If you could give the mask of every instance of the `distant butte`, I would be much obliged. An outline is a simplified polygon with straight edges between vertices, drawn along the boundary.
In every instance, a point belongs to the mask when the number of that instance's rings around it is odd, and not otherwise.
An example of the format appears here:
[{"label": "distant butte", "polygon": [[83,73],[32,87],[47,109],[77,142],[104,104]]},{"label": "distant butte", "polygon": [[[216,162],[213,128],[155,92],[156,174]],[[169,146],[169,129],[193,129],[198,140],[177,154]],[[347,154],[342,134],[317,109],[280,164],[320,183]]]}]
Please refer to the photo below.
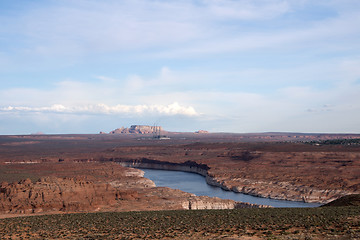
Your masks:
[{"label": "distant butte", "polygon": [[[165,130],[160,126],[139,125],[131,125],[131,126],[127,128],[125,127],[118,128],[114,130],[109,132],[109,134],[156,134],[158,135],[166,133],[172,133],[170,132]],[[200,130],[193,132],[197,134],[202,134],[209,133],[208,131],[204,130]],[[106,134],[105,132],[101,131],[100,134]]]},{"label": "distant butte", "polygon": [[[111,134],[153,134],[159,132],[167,132],[163,130],[161,126],[157,126],[139,125],[132,125],[128,128],[123,128],[125,127],[118,128],[108,133]],[[103,133],[102,131],[101,133]]]},{"label": "distant butte", "polygon": [[194,133],[202,134],[205,134],[210,133],[208,131],[204,130],[199,130]]}]

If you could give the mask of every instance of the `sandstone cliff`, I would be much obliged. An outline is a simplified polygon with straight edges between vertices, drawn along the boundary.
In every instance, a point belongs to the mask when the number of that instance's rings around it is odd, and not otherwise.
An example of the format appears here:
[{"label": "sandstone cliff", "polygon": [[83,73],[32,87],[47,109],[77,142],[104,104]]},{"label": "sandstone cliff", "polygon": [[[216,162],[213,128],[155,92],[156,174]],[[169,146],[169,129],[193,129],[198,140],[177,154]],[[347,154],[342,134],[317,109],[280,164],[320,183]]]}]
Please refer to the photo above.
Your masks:
[{"label": "sandstone cliff", "polygon": [[328,189],[317,189],[313,187],[301,185],[295,185],[289,182],[266,181],[262,181],[247,179],[243,179],[239,178],[235,179],[230,179],[218,177],[213,177],[207,176],[206,180],[208,184],[213,186],[217,186],[230,191],[247,194],[260,197],[276,199],[308,202],[311,203],[326,203],[334,200],[342,196],[349,194],[349,191],[342,190]]},{"label": "sandstone cliff", "polygon": [[184,209],[194,210],[205,209],[227,209],[248,208],[267,208],[270,206],[253,204],[248,203],[238,202],[231,200],[225,199],[221,199],[216,197],[200,196],[193,196],[195,197],[190,197],[188,200],[183,202],[182,205]]},{"label": "sandstone cliff", "polygon": [[38,182],[32,183],[30,179],[25,180],[12,184],[2,183],[0,189],[0,213],[33,213],[51,211],[62,211],[66,212],[73,211],[86,211],[99,209],[103,206],[114,204],[119,194],[116,190],[108,184],[100,183],[96,183],[81,179],[47,177],[39,180]]}]

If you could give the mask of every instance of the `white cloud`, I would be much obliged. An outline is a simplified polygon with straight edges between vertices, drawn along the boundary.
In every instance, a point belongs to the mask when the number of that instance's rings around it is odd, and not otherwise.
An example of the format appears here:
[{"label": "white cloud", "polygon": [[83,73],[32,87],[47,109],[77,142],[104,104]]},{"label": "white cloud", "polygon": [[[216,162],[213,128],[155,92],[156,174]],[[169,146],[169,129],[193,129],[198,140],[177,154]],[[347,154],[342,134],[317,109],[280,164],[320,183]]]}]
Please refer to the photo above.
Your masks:
[{"label": "white cloud", "polygon": [[50,106],[42,107],[15,106],[4,107],[0,108],[0,112],[26,112],[49,113],[59,113],[82,114],[108,114],[112,115],[121,114],[131,115],[154,114],[163,115],[167,116],[176,115],[195,116],[199,115],[192,106],[182,106],[176,102],[168,105],[121,105],[109,106],[105,104],[100,104],[77,106],[65,106],[61,104],[55,104]]}]

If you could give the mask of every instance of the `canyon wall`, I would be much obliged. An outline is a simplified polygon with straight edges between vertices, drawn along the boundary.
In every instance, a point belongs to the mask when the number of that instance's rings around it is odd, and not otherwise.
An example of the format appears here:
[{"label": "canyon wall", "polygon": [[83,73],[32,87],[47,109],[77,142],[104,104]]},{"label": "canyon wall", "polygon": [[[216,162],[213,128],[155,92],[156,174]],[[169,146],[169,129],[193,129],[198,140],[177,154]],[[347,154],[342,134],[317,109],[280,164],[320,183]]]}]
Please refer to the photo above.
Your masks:
[{"label": "canyon wall", "polygon": [[209,185],[221,187],[222,189],[235,192],[240,193],[248,194],[254,196],[281,200],[300,201],[311,203],[327,203],[334,200],[338,198],[349,194],[353,194],[353,192],[343,190],[327,189],[317,189],[313,187],[302,185],[295,185],[289,182],[266,181],[262,181],[247,179],[238,178],[230,180],[222,177],[215,178],[208,175],[206,178],[206,180]]},{"label": "canyon wall", "polygon": [[154,160],[144,158],[140,158],[142,159],[128,160],[114,159],[114,161],[118,163],[122,166],[124,167],[143,168],[153,169],[166,170],[171,170],[189,172],[196,173],[201,175],[205,177],[208,177],[208,173],[206,172],[210,169],[207,165],[203,164],[196,164],[198,163],[192,161],[188,161],[183,163],[173,163]]},{"label": "canyon wall", "polygon": [[35,213],[57,211],[67,212],[80,211],[93,211],[101,209],[102,206],[111,205],[115,204],[117,196],[119,192],[108,184],[102,183],[96,183],[82,179],[47,177],[33,183],[30,179],[10,184],[2,183],[0,187],[0,213]]},{"label": "canyon wall", "polygon": [[[0,215],[23,214],[58,213],[63,212],[84,212],[107,211],[140,211],[147,210],[214,209],[252,208],[267,207],[263,206],[204,196],[198,196],[178,190],[156,186],[151,180],[143,177],[144,172],[138,169],[124,168],[117,164],[113,163],[115,169],[121,170],[121,174],[114,173],[106,178],[97,179],[92,177],[83,176],[73,177],[57,177],[53,176],[45,177],[33,182],[29,179],[19,181],[12,183],[2,182],[0,185]],[[78,163],[79,167],[88,165],[90,163]],[[184,165],[180,170],[186,170]],[[98,169],[97,174],[101,174],[100,169]],[[104,172],[105,175],[111,172]],[[103,165],[109,165],[107,162]],[[67,166],[63,164],[58,166]]]},{"label": "canyon wall", "polygon": [[205,164],[201,164],[191,161],[181,163],[177,163],[154,160],[145,158],[133,160],[113,159],[124,167],[143,168],[165,170],[172,170],[196,173],[205,177],[206,182],[210,185],[219,187],[225,190],[230,191],[247,194],[254,196],[268,198],[283,200],[300,201],[312,203],[327,203],[345,195],[352,194],[352,192],[342,190],[326,189],[317,189],[313,187],[302,185],[294,185],[288,182],[266,181],[260,181],[240,178],[232,179],[228,179],[227,177],[212,175],[214,174],[209,173],[210,168]]}]

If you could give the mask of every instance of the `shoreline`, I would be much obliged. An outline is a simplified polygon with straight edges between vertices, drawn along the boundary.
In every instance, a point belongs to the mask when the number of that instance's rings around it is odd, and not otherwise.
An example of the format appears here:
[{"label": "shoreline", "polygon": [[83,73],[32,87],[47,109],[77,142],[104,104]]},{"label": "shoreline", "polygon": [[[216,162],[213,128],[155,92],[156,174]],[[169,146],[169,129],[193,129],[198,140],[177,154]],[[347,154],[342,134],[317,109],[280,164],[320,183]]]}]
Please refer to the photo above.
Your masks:
[{"label": "shoreline", "polygon": [[124,167],[140,168],[149,169],[163,170],[176,171],[188,172],[198,174],[204,177],[206,182],[208,185],[218,187],[226,191],[231,191],[231,192],[244,194],[252,196],[277,200],[281,200],[295,202],[313,203],[322,204],[326,203],[332,200],[322,201],[314,201],[311,199],[307,199],[311,201],[307,201],[303,198],[299,199],[280,197],[271,197],[270,194],[263,194],[259,192],[252,188],[240,188],[236,186],[228,187],[224,181],[217,180],[215,176],[211,176],[208,172],[210,168],[205,164],[198,164],[194,162],[174,163],[169,162],[165,162],[143,158],[144,159],[130,160],[126,160],[114,159],[114,161]]}]

